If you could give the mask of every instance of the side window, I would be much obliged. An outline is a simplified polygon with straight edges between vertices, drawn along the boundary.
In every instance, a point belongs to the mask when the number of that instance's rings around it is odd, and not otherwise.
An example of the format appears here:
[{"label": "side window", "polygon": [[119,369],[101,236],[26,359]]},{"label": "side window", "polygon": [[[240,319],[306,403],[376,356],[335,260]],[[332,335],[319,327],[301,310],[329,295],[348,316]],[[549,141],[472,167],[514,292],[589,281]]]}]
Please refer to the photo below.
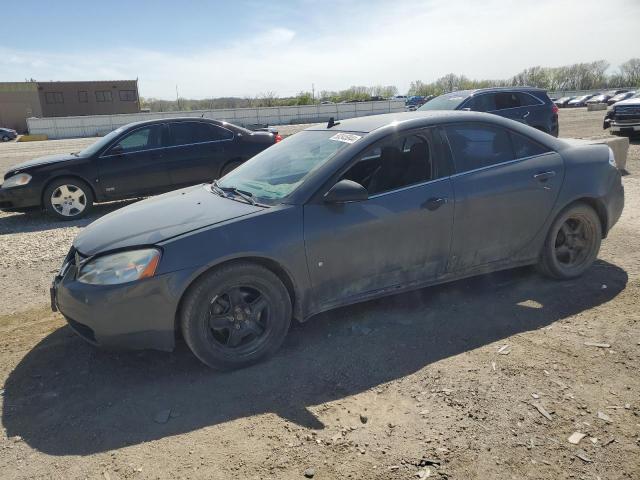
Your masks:
[{"label": "side window", "polygon": [[496,110],[499,110],[511,108],[516,108],[521,106],[521,102],[517,92],[500,92],[495,94],[495,98]]},{"label": "side window", "polygon": [[521,92],[517,93],[521,106],[538,106],[542,104],[542,101],[529,94]]},{"label": "side window", "polygon": [[550,149],[522,135],[512,132],[511,135],[515,152],[515,158],[522,158],[540,155],[550,152]]},{"label": "side window", "polygon": [[475,97],[471,100],[470,107],[472,111],[486,112],[490,112],[496,110],[495,98],[493,94],[482,94]]},{"label": "side window", "polygon": [[122,153],[128,153],[155,148],[158,148],[162,146],[161,137],[162,133],[162,125],[153,125],[148,127],[142,128],[135,131],[121,139],[116,145],[122,147]]},{"label": "side window", "polygon": [[512,160],[515,158],[508,132],[504,129],[487,125],[475,124],[459,124],[445,127],[446,132],[453,155],[456,172],[460,173]]},{"label": "side window", "polygon": [[88,103],[88,92],[86,91],[78,91],[78,99],[79,103]]},{"label": "side window", "polygon": [[204,141],[211,141],[228,140],[232,139],[234,135],[231,131],[224,128],[219,127],[215,125],[206,123],[199,123],[199,127],[203,132],[203,137],[208,139]]},{"label": "side window", "polygon": [[343,175],[341,179],[349,179],[361,184],[373,195],[423,182],[437,178],[432,161],[432,150],[429,132],[395,137],[367,150],[361,154],[355,164]]}]

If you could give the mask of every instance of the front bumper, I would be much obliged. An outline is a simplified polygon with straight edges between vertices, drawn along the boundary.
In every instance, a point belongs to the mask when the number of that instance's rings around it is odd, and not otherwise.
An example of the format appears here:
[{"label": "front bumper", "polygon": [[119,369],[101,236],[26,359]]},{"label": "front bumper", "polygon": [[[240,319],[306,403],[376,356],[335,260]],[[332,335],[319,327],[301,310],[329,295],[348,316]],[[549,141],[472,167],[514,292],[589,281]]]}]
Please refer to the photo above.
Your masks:
[{"label": "front bumper", "polygon": [[91,344],[107,348],[130,349],[152,349],[166,351],[174,350],[175,342],[176,315],[180,298],[191,277],[192,270],[182,270],[161,275],[140,281],[125,284],[100,286],[81,283],[76,280],[77,268],[72,264],[63,274],[55,277],[51,287],[51,302],[53,311],[58,310],[65,316],[70,327],[80,336]]},{"label": "front bumper", "polygon": [[631,134],[640,132],[640,122],[631,124],[627,123],[618,123],[613,120],[610,125],[610,131],[618,133],[631,133]]},{"label": "front bumper", "polygon": [[21,209],[39,206],[41,203],[40,190],[30,185],[7,188],[2,188],[0,185],[0,209],[9,211],[17,209]]}]

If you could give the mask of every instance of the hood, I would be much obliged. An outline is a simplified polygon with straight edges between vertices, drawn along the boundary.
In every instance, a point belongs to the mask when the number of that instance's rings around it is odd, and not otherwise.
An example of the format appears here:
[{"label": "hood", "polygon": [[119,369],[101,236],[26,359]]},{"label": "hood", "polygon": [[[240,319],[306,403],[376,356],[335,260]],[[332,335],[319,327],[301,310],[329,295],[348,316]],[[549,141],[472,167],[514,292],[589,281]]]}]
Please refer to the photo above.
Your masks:
[{"label": "hood", "polygon": [[263,210],[265,207],[256,206],[225,198],[209,191],[208,186],[198,185],[141,201],[115,211],[102,217],[85,228],[74,240],[73,245],[82,255],[94,255],[104,251],[134,246],[155,244],[188,232]]},{"label": "hood", "polygon": [[12,173],[25,170],[30,167],[38,166],[47,164],[63,162],[77,159],[80,157],[70,154],[55,154],[57,155],[52,155],[38,158],[23,162],[19,164],[13,166],[7,171]]},{"label": "hood", "polygon": [[619,101],[614,104],[615,107],[626,105],[640,105],[640,97],[636,97],[634,98],[630,98],[625,100]]}]

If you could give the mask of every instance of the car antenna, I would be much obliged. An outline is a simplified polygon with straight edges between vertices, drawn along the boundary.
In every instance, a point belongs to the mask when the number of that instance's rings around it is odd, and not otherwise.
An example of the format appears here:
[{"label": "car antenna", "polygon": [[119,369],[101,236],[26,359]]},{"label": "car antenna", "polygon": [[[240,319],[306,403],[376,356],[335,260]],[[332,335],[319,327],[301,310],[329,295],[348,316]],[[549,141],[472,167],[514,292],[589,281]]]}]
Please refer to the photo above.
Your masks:
[{"label": "car antenna", "polygon": [[327,125],[327,129],[329,129],[336,125],[338,125],[340,124],[339,120],[338,122],[335,122],[334,117],[330,117],[330,118]]}]

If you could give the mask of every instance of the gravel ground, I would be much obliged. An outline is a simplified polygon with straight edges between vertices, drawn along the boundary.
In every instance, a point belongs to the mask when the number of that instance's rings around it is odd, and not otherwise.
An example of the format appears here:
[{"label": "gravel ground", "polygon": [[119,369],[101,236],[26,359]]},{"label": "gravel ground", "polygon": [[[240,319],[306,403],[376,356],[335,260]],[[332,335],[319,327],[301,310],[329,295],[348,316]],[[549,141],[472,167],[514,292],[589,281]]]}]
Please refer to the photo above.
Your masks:
[{"label": "gravel ground", "polygon": [[[90,219],[60,225],[41,215],[0,214],[0,368],[2,427],[0,434],[0,479],[63,478],[140,479],[153,478],[304,478],[305,469],[314,469],[314,478],[438,479],[638,479],[640,472],[640,248],[637,239],[640,234],[640,142],[630,147],[625,187],[627,205],[622,217],[603,245],[598,263],[582,278],[568,282],[550,282],[527,268],[479,277],[329,312],[293,328],[281,352],[268,362],[237,372],[222,374],[204,369],[181,343],[173,354],[151,352],[123,353],[106,352],[91,348],[69,331],[61,317],[48,311],[47,285],[74,237],[88,222],[124,203],[101,205]],[[86,139],[26,144],[0,144],[0,166],[49,151],[76,151]],[[561,111],[561,136],[600,137],[603,112],[579,110]],[[575,432],[586,434],[577,446],[567,440]]]}]

